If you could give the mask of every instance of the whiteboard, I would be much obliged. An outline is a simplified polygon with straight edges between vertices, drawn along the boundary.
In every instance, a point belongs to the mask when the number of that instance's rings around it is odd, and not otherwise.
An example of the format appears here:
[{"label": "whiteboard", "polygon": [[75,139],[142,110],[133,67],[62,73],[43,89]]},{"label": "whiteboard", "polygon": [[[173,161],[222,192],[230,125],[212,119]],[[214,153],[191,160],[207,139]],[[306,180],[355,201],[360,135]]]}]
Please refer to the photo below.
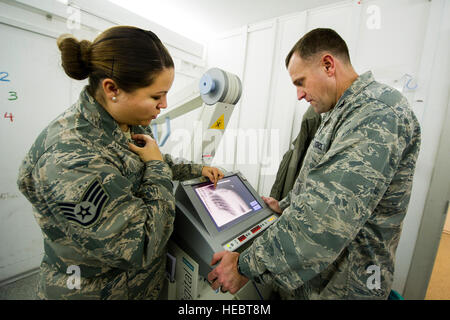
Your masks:
[{"label": "whiteboard", "polygon": [[60,58],[55,39],[6,25],[0,24],[0,37],[3,47],[0,51],[0,133],[1,137],[0,144],[1,155],[0,162],[0,281],[39,266],[43,251],[43,245],[41,232],[33,216],[31,206],[24,196],[18,191],[17,180],[19,167],[25,155],[38,135],[49,123],[53,119],[70,105],[70,90],[71,82],[60,66]]}]

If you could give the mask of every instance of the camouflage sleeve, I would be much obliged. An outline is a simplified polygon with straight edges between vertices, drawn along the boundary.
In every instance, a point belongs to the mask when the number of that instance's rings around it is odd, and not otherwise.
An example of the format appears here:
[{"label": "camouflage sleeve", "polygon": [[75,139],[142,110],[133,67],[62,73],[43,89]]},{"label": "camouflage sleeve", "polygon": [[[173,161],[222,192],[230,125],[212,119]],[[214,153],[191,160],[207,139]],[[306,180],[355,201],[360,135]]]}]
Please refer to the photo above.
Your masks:
[{"label": "camouflage sleeve", "polygon": [[[187,180],[199,177],[202,175],[202,171],[203,165],[195,164],[180,157],[175,159],[174,160],[170,154],[163,154],[164,161],[168,164],[172,171],[174,180],[181,181]],[[154,140],[154,136],[151,127],[142,127],[146,134],[149,134]]]},{"label": "camouflage sleeve", "polygon": [[286,197],[279,201],[279,205],[282,211],[283,211],[288,207],[289,207],[291,201],[291,197],[292,189],[286,196]]},{"label": "camouflage sleeve", "polygon": [[166,163],[156,160],[145,162],[144,175],[140,186],[134,186],[126,176],[135,172],[123,173],[107,155],[92,151],[87,147],[65,145],[57,147],[42,156],[33,172],[35,181],[40,181],[38,192],[49,208],[55,223],[51,223],[51,230],[42,230],[47,234],[55,235],[54,241],[58,240],[58,234],[69,238],[71,242],[65,245],[74,245],[76,250],[95,261],[99,261],[104,265],[123,269],[147,267],[164,254],[167,242],[172,232],[175,213],[175,201],[173,193],[172,172]]},{"label": "camouflage sleeve", "polygon": [[195,164],[191,162],[184,159],[180,158],[173,159],[171,155],[167,154],[163,155],[164,160],[169,166],[172,170],[173,174],[173,179],[181,181],[196,178],[202,176],[202,171],[203,165]]},{"label": "camouflage sleeve", "polygon": [[322,158],[310,171],[300,193],[291,192],[291,204],[283,213],[276,224],[271,227],[240,255],[239,265],[243,274],[254,279],[272,280],[287,290],[294,290],[314,277],[335,261],[341,252],[356,236],[382,197],[395,173],[404,145],[401,126],[397,117],[391,109],[386,107],[374,112],[368,112],[363,116],[347,120],[336,133],[335,139],[327,152],[322,155],[315,155]]}]

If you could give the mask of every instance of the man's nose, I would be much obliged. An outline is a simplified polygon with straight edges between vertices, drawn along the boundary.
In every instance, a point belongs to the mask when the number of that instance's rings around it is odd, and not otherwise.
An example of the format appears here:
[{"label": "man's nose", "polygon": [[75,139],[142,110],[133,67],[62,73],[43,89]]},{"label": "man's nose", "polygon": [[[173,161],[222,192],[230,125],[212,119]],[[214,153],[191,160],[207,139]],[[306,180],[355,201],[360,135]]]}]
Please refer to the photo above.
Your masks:
[{"label": "man's nose", "polygon": [[306,94],[304,90],[300,88],[297,88],[297,96],[299,101],[303,99],[304,97],[305,99]]}]

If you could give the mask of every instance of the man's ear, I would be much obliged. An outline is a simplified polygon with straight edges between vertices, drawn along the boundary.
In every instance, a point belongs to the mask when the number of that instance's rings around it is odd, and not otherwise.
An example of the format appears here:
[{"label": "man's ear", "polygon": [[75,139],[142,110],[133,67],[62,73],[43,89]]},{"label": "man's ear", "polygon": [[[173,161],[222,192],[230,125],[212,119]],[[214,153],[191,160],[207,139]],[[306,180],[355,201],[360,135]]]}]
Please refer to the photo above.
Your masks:
[{"label": "man's ear", "polygon": [[333,76],[335,73],[336,64],[335,66],[335,60],[333,56],[329,54],[324,54],[326,55],[322,56],[321,63],[323,68],[328,75],[329,76]]}]

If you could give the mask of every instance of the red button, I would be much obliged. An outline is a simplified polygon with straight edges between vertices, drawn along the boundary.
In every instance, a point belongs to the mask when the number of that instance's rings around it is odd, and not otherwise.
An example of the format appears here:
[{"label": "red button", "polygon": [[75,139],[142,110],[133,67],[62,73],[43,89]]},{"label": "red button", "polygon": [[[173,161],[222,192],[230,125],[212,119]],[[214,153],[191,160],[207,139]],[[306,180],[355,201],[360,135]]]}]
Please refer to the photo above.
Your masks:
[{"label": "red button", "polygon": [[245,240],[246,238],[246,236],[244,235],[241,236],[237,239],[241,242]]},{"label": "red button", "polygon": [[262,227],[258,226],[254,228],[250,231],[253,233],[254,233],[261,229],[261,228]]}]

